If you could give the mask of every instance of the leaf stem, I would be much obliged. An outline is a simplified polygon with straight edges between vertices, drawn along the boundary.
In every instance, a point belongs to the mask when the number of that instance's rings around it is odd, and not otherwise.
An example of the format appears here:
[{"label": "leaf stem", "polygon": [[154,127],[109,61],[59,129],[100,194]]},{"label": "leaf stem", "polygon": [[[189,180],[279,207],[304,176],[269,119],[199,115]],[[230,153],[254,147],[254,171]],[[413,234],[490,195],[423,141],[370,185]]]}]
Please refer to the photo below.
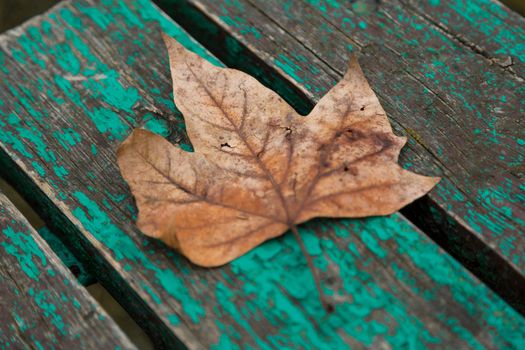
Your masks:
[{"label": "leaf stem", "polygon": [[312,273],[319,296],[322,305],[326,312],[330,313],[334,311],[334,306],[327,302],[326,297],[321,287],[320,281],[320,277],[317,270],[314,265],[312,258],[307,251],[304,242],[301,237],[299,233],[295,224],[291,224],[290,228],[299,244],[300,247],[303,254],[306,259],[308,266]]}]

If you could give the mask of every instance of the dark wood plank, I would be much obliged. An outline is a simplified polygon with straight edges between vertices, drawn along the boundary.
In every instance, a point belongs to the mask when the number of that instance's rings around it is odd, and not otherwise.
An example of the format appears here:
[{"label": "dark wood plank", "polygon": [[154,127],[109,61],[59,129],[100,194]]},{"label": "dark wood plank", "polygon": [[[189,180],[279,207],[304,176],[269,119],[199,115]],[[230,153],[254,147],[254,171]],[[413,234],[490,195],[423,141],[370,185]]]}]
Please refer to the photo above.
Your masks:
[{"label": "dark wood plank", "polygon": [[53,231],[46,227],[43,221],[33,209],[16,190],[1,177],[0,178],[0,191],[3,191],[4,195],[11,200],[11,202],[16,203],[17,208],[20,212],[30,223],[37,231],[41,238],[42,237],[63,263],[73,274],[77,279],[78,282],[84,286],[88,286],[96,282],[93,276],[89,274],[85,266],[75,256]]},{"label": "dark wood plank", "polygon": [[319,302],[311,275],[292,235],[269,241],[231,264],[217,269],[203,269],[194,266],[159,242],[143,236],[134,225],[136,210],[128,188],[120,176],[115,161],[115,149],[135,126],[153,130],[186,147],[188,142],[181,118],[172,101],[167,54],[160,36],[161,28],[191,49],[217,63],[205,50],[147,1],[80,1],[65,1],[48,13],[0,37],[0,151],[0,168],[38,207],[52,229],[60,234],[91,267],[103,284],[152,336],[158,346],[173,347],[179,342],[192,349],[205,348],[378,348],[519,348],[525,340],[525,320],[515,311],[400,215],[362,220],[316,220],[299,227],[317,266],[323,271],[323,287],[336,303],[336,312],[326,316]]},{"label": "dark wood plank", "polygon": [[59,258],[63,264],[67,267],[81,285],[86,286],[96,283],[96,279],[92,276],[82,262],[77,259],[71,251],[60,239],[53,231],[46,227],[43,227],[37,230],[38,234],[42,237]]},{"label": "dark wood plank", "polygon": [[311,105],[294,104],[305,113],[343,74],[350,55],[357,54],[368,78],[398,132],[409,137],[409,146],[402,151],[400,160],[405,167],[424,174],[438,174],[445,179],[429,195],[402,212],[525,315],[525,225],[524,166],[525,144],[523,117],[525,113],[525,20],[493,0],[388,1],[360,0],[356,1],[242,0],[236,1],[186,0],[158,0],[159,4],[225,62],[249,72],[270,84],[281,78],[280,85],[308,97]]},{"label": "dark wood plank", "polygon": [[0,191],[0,349],[131,349],[135,348],[118,327],[75,279],[55,254],[8,199]]}]

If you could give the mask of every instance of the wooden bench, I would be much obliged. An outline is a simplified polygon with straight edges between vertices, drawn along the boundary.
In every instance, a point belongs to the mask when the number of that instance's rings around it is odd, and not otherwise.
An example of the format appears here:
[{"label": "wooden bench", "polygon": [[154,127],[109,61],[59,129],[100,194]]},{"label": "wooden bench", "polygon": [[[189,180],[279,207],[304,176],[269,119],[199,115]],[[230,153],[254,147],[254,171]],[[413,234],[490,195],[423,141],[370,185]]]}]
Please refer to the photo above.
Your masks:
[{"label": "wooden bench", "polygon": [[523,313],[525,309],[525,161],[524,111],[525,107],[525,20],[496,1],[488,0],[442,0],[430,1],[400,0],[388,1],[360,0],[356,1],[242,0],[227,2],[208,0],[160,0],[162,7],[225,62],[248,72],[278,89],[286,98],[291,88],[298,92],[289,101],[297,107],[307,111],[344,73],[350,54],[357,54],[365,72],[396,130],[409,137],[409,144],[399,158],[406,168],[423,173],[439,174],[445,179],[426,197],[403,211],[406,216]]},{"label": "wooden bench", "polygon": [[[523,114],[523,35],[523,20],[494,2],[470,1],[469,12],[460,8],[461,2],[432,1],[450,16],[439,22],[437,8],[422,9],[410,1],[391,2],[357,1],[347,9],[333,2],[314,2],[300,11],[295,1],[164,1],[158,2],[202,43],[204,47],[148,0],[65,0],[46,13],[0,36],[0,172],[30,201],[51,228],[146,331],[157,347],[194,349],[279,348],[337,349],[342,348],[523,348],[525,341],[523,286],[523,194],[518,188],[523,178],[520,118]],[[410,147],[401,155],[405,167],[428,174],[441,174],[445,179],[438,189],[403,213],[385,217],[356,220],[315,220],[299,227],[308,249],[323,276],[322,286],[337,304],[334,312],[326,315],[319,302],[312,278],[292,234],[270,241],[222,268],[199,269],[159,242],[143,235],[134,225],[136,210],[129,189],[119,174],[115,159],[116,146],[137,126],[149,129],[178,144],[188,144],[181,116],[172,101],[167,54],[159,32],[164,31],[179,40],[183,45],[217,64],[240,67],[259,78],[304,112],[338,79],[350,51],[360,52],[364,69],[399,133],[411,135]],[[411,222],[418,224],[470,267],[483,261],[488,272],[478,274],[506,299],[502,299]],[[87,319],[111,335],[106,341],[131,346],[106,315],[98,326],[93,316]],[[68,280],[72,290],[82,296],[82,309],[94,304],[77,283]],[[60,280],[53,276],[39,281],[39,288],[61,289]],[[1,329],[0,348],[10,348],[12,331]],[[24,277],[24,264],[13,265],[8,272]],[[22,261],[36,261],[30,250],[19,250]],[[53,332],[52,319],[42,319],[38,327]],[[27,289],[33,281],[27,274],[18,284]],[[35,301],[28,298],[16,300],[27,309]],[[491,25],[499,20],[493,36],[481,24]],[[45,245],[21,220],[39,247]],[[54,266],[71,279],[55,258]],[[12,242],[4,232],[0,242]],[[105,339],[103,331],[90,337]],[[6,279],[6,269],[2,268],[0,278]]]},{"label": "wooden bench", "polygon": [[8,199],[0,191],[0,349],[47,349],[56,348],[71,349],[75,348],[90,349],[131,349],[135,348],[108,316],[78,283],[55,254]]}]

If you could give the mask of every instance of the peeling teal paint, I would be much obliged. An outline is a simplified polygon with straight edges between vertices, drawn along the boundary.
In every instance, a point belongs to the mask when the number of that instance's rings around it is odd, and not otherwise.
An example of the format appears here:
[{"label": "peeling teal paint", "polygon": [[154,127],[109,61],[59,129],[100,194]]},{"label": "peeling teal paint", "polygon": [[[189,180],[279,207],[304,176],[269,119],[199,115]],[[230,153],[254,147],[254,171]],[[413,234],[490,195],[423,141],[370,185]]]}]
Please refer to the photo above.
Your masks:
[{"label": "peeling teal paint", "polygon": [[[396,334],[390,344],[402,346],[404,339],[413,338],[407,334],[425,334],[424,325],[402,310],[398,303],[394,303],[395,297],[377,287],[372,288],[371,279],[365,275],[355,267],[356,262],[347,252],[338,250],[330,241],[319,240],[321,246],[326,244],[330,246],[329,250],[324,247],[323,251],[328,255],[329,260],[345,266],[344,271],[350,272],[350,276],[344,275],[340,276],[345,285],[343,293],[353,295],[354,302],[337,306],[335,314],[327,317],[321,309],[310,273],[306,267],[300,251],[292,235],[286,235],[278,242],[271,240],[231,263],[232,270],[239,276],[236,283],[245,282],[242,293],[247,295],[247,300],[253,301],[242,308],[226,307],[226,311],[251,334],[250,327],[245,321],[243,315],[253,314],[259,310],[259,305],[272,305],[270,309],[265,309],[265,317],[271,321],[293,325],[294,331],[283,330],[284,338],[281,334],[269,335],[265,339],[255,338],[258,347],[268,348],[272,345],[286,348],[290,346],[309,348],[337,348],[344,347],[345,341],[333,332],[343,329],[350,336],[359,341],[365,346],[372,346],[375,337],[381,335]],[[372,312],[374,308],[387,309],[390,305],[393,318],[407,320],[402,328],[393,330],[391,325],[381,324],[376,321],[363,322],[363,317]],[[320,331],[316,331],[287,295],[297,300],[308,312],[313,317],[323,318]],[[230,300],[234,296],[226,285],[217,284],[217,300]],[[313,251],[315,260],[326,260],[316,247]],[[307,237],[314,233],[301,226],[301,234]],[[338,234],[342,237],[348,237],[348,231],[342,229]],[[422,335],[419,345],[424,344],[426,337],[433,341],[431,337]],[[337,227],[327,223],[323,228],[327,230]],[[225,337],[218,345],[227,342]],[[300,334],[309,334],[307,339]],[[361,287],[364,280],[366,287]],[[372,295],[366,294],[368,289]],[[352,318],[356,321],[348,323]],[[412,329],[410,323],[414,321]]]},{"label": "peeling teal paint", "polygon": [[[27,56],[37,64],[43,69],[46,69],[45,61],[39,57],[38,53],[41,51],[37,43],[42,41],[41,36],[35,28],[28,28],[28,33],[34,38],[30,38],[25,34],[20,36],[18,41]],[[18,61],[22,63],[25,57],[20,57]]]},{"label": "peeling teal paint", "polygon": [[155,279],[159,286],[165,290],[169,295],[180,302],[185,313],[194,323],[198,323],[205,313],[200,301],[191,297],[182,277],[176,275],[174,271],[157,267],[146,255],[142,249],[136,245],[128,235],[111,222],[111,220],[103,210],[98,205],[82,192],[74,192],[73,195],[83,207],[78,207],[73,210],[73,214],[86,228],[92,234],[100,241],[104,243],[113,253],[117,261],[129,261],[135,264],[139,264],[148,270],[152,271]]},{"label": "peeling teal paint", "polygon": [[241,349],[237,344],[232,341],[228,335],[223,333],[224,334],[221,334],[219,338],[219,342],[211,347],[212,350],[219,350],[224,349],[235,350],[239,350]]},{"label": "peeling teal paint", "polygon": [[286,55],[282,54],[280,54],[275,60],[276,65],[283,70],[286,74],[290,76],[295,80],[300,83],[304,82],[304,80],[296,73],[301,71],[302,69],[301,67],[297,65],[289,59]]},{"label": "peeling teal paint", "polygon": [[77,299],[73,299],[73,302],[72,303],[74,307],[78,310],[82,309],[81,308],[81,305]]},{"label": "peeling teal paint", "polygon": [[[224,22],[238,29],[244,35],[251,35],[257,40],[261,38],[261,34],[255,27],[251,26],[247,19],[240,16],[234,16],[232,17],[229,13],[227,7],[223,4],[219,4],[222,11],[222,15],[220,17]],[[243,12],[242,6],[243,6],[240,2],[236,2],[229,5],[237,7],[239,11]]]},{"label": "peeling teal paint", "polygon": [[98,130],[103,133],[108,133],[117,140],[121,140],[130,133],[131,129],[129,125],[125,123],[121,120],[120,115],[112,110],[104,108],[95,108],[91,111],[90,116]]},{"label": "peeling teal paint", "polygon": [[80,136],[74,129],[70,128],[67,128],[62,130],[62,132],[58,131],[53,132],[53,136],[56,138],[66,151],[68,151],[71,149],[70,147],[75,145],[81,141],[81,137]]},{"label": "peeling teal paint", "polygon": [[[470,25],[485,34],[487,38],[500,46],[500,49],[496,51],[496,54],[506,55],[510,55],[525,63],[525,28],[518,26],[510,26],[504,23],[501,17],[505,17],[505,11],[503,11],[502,5],[486,0],[479,0],[477,1],[469,1],[465,2],[459,1],[452,1],[449,5],[452,10],[458,15],[467,20]],[[492,11],[487,11],[485,7],[490,7]]]},{"label": "peeling teal paint", "polygon": [[172,326],[178,326],[180,323],[181,322],[179,317],[175,314],[169,314],[170,315],[167,315],[168,320]]},{"label": "peeling teal paint", "polygon": [[142,121],[144,128],[150,131],[158,134],[165,137],[169,136],[170,132],[169,124],[168,124],[167,120],[156,117],[153,115],[148,113],[144,117]]},{"label": "peeling teal paint", "polygon": [[184,143],[180,143],[182,144],[179,144],[180,148],[188,152],[193,152],[193,148],[192,145]]},{"label": "peeling teal paint", "polygon": [[80,11],[82,13],[92,20],[97,26],[104,30],[106,30],[111,23],[112,22],[112,18],[108,16],[108,17],[104,16],[101,12],[100,10],[95,7],[84,6],[84,5],[79,3],[76,6]]},{"label": "peeling teal paint", "polygon": [[142,288],[147,292],[156,304],[161,304],[162,302],[159,296],[155,293],[151,287],[145,283],[141,283]]},{"label": "peeling teal paint", "polygon": [[46,172],[43,166],[38,162],[36,161],[34,161],[31,163],[33,167],[40,176],[45,176],[46,174]]},{"label": "peeling teal paint", "polygon": [[17,324],[19,329],[23,332],[29,329],[29,327],[27,323],[15,312],[11,312]]},{"label": "peeling teal paint", "polygon": [[20,231],[16,231],[11,227],[9,226],[1,230],[7,239],[1,242],[0,244],[4,249],[6,253],[15,257],[20,265],[21,268],[28,277],[38,282],[41,273],[40,269],[35,263],[34,259],[38,259],[40,265],[47,266],[47,261],[45,255],[31,236],[30,234]]},{"label": "peeling teal paint", "polygon": [[33,297],[36,303],[40,308],[43,312],[44,317],[51,319],[51,323],[56,327],[60,334],[67,335],[68,330],[61,315],[57,312],[58,310],[56,305],[52,302],[48,300],[49,296],[49,291],[35,291],[33,287],[28,290],[28,294]]}]

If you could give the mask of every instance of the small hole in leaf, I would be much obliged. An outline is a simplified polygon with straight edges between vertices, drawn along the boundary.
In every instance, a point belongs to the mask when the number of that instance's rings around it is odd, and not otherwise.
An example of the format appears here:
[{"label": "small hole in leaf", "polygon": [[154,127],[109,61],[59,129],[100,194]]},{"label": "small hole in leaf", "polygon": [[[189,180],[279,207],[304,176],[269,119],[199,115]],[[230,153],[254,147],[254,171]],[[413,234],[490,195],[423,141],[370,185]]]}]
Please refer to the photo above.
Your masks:
[{"label": "small hole in leaf", "polygon": [[293,131],[290,127],[285,127],[285,137],[288,139],[290,139],[291,135]]},{"label": "small hole in leaf", "polygon": [[221,149],[226,147],[228,148],[232,148],[227,142],[225,143],[223,143],[220,145]]}]

